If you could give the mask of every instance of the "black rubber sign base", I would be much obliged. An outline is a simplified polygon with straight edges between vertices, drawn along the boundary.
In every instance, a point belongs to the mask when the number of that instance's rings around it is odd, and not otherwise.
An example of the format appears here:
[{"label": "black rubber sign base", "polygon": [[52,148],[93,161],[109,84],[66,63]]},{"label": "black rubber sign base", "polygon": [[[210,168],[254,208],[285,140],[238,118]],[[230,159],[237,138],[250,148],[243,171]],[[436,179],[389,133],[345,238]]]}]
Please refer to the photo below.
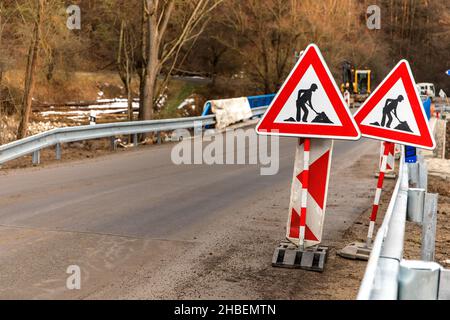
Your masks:
[{"label": "black rubber sign base", "polygon": [[301,250],[298,246],[286,241],[280,244],[275,250],[273,257],[272,264],[273,267],[289,268],[294,269],[301,269],[310,271],[323,272],[328,254],[328,247],[318,245]]}]

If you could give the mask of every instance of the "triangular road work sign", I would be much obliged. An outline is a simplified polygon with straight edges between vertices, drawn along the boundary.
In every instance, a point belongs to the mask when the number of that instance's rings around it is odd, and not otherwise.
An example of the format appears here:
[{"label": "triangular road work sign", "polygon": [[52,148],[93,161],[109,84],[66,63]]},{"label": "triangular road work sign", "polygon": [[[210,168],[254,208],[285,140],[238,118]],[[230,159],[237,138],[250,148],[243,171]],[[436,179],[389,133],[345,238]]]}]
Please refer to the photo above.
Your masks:
[{"label": "triangular road work sign", "polygon": [[319,48],[312,43],[307,48],[283,85],[255,130],[260,134],[311,138],[341,139],[350,140],[358,140],[361,135],[357,126],[320,52]]},{"label": "triangular road work sign", "polygon": [[435,141],[428,124],[428,120],[419,95],[417,91],[417,87],[410,68],[408,61],[402,59],[387,77],[365,102],[360,108],[354,117],[359,126],[363,136],[380,140],[427,149],[431,150],[435,148]]}]

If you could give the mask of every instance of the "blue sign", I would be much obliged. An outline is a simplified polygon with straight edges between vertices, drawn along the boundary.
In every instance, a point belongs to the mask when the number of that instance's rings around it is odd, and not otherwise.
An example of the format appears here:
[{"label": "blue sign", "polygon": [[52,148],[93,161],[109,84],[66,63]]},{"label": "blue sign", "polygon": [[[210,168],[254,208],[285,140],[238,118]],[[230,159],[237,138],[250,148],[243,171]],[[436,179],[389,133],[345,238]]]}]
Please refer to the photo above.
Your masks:
[{"label": "blue sign", "polygon": [[428,120],[430,120],[431,116],[431,98],[427,98],[426,100],[422,100],[424,109],[425,109],[425,112],[427,116]]},{"label": "blue sign", "polygon": [[415,147],[407,146],[405,148],[405,162],[408,163],[416,163],[417,161],[417,151]]},{"label": "blue sign", "polygon": [[450,70],[447,70],[446,73],[449,77],[450,75]]}]

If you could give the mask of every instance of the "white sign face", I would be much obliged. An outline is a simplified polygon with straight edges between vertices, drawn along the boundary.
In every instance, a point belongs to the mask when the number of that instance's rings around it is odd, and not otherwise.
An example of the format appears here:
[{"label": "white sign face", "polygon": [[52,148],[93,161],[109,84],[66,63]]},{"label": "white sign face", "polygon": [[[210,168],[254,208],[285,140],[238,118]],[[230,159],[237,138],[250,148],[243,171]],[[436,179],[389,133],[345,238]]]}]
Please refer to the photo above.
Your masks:
[{"label": "white sign face", "polygon": [[363,136],[375,139],[432,150],[435,148],[435,142],[429,126],[429,122],[423,104],[417,91],[417,87],[409,63],[405,60],[401,60],[363,104],[355,114],[354,117],[359,126]]},{"label": "white sign face", "polygon": [[360,139],[361,135],[352,115],[342,96],[338,87],[317,46],[311,43],[304,52],[277,94],[256,128],[257,134],[268,135],[275,135],[293,137],[354,140]]},{"label": "white sign face", "polygon": [[362,122],[363,125],[387,129],[404,133],[406,132],[415,135],[420,136],[420,132],[409,100],[402,79],[399,79],[395,84],[373,109]]},{"label": "white sign face", "polygon": [[[277,123],[294,122],[297,112],[297,102],[299,99],[300,92],[310,90],[314,84],[318,87],[311,93],[311,106],[307,105],[308,114],[301,114],[302,122],[307,123],[311,123],[316,118],[318,114],[325,113],[331,122],[331,124],[341,126],[342,124],[337,115],[335,110],[318,77],[312,65],[309,67],[291,95],[288,99],[285,105],[281,110],[275,121]],[[330,125],[330,122],[320,123],[316,122],[317,125]]]}]

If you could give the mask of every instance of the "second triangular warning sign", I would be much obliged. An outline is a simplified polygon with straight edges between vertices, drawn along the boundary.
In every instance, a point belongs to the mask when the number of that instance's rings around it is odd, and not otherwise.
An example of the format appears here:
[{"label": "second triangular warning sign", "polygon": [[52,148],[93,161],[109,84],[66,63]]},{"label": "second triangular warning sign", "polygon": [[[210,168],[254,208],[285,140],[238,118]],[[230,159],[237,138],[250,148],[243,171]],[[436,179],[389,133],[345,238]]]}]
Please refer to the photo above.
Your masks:
[{"label": "second triangular warning sign", "polygon": [[357,140],[361,137],[359,130],[345,103],[333,78],[317,46],[312,44],[306,50],[283,85],[255,130],[260,134],[301,137]]},{"label": "second triangular warning sign", "polygon": [[435,148],[435,142],[430,130],[427,117],[419,96],[417,89],[409,64],[406,60],[402,60],[386,78],[361,107],[355,115],[355,119],[358,124],[363,135],[364,136],[380,140],[409,145],[431,150]]}]

